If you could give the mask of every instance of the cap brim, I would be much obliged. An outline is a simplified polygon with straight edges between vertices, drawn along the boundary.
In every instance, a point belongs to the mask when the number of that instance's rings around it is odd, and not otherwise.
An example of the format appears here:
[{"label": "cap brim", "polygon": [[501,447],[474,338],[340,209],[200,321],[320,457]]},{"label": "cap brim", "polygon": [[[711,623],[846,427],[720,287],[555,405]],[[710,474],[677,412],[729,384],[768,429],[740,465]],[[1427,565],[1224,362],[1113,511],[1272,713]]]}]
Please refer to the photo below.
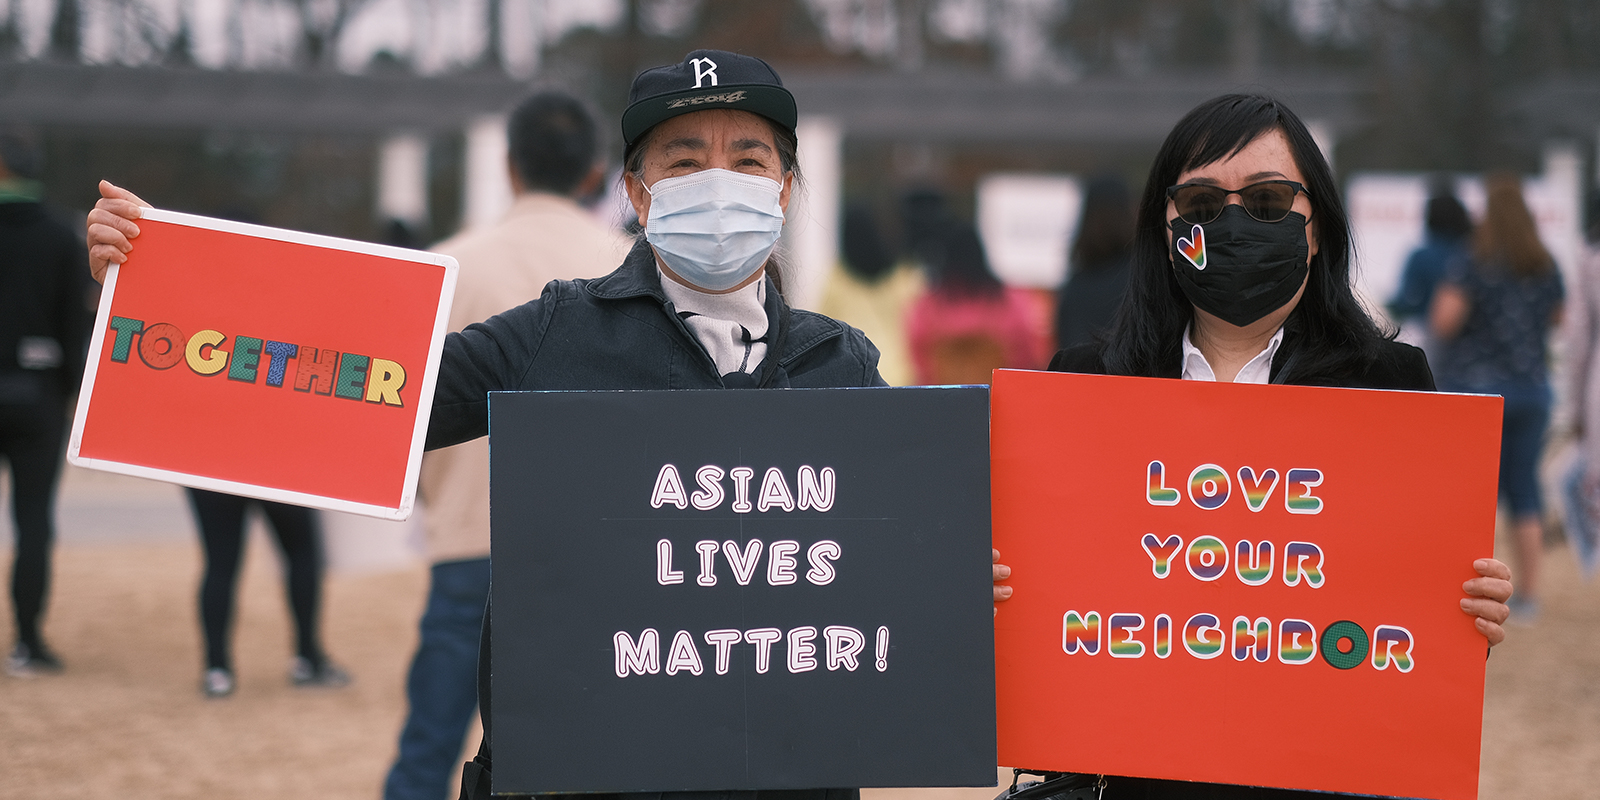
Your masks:
[{"label": "cap brim", "polygon": [[702,110],[719,109],[743,110],[758,114],[779,124],[792,133],[797,125],[797,107],[792,95],[786,88],[769,84],[744,84],[719,86],[658,95],[642,99],[629,106],[622,115],[622,129],[625,146],[632,146],[641,135],[657,124],[673,117]]}]

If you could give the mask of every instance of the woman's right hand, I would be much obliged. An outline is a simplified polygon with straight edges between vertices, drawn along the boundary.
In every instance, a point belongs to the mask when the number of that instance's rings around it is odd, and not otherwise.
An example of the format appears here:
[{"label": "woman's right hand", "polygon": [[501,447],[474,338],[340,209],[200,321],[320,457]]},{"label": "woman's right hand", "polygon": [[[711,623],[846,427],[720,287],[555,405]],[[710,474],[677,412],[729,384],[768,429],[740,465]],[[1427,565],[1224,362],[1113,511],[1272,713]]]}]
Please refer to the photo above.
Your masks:
[{"label": "woman's right hand", "polygon": [[103,284],[105,272],[111,264],[123,264],[133,246],[132,241],[140,232],[134,221],[142,217],[142,209],[151,206],[131,192],[103,180],[98,184],[102,197],[87,217],[86,230],[91,274],[95,281]]}]

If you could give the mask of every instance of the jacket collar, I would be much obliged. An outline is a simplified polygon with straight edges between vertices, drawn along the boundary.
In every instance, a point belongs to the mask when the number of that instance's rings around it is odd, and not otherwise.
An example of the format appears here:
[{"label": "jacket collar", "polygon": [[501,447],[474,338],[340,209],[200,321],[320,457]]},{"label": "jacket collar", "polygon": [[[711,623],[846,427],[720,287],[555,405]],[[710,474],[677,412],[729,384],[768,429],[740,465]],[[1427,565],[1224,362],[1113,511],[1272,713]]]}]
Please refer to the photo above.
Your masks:
[{"label": "jacket collar", "polygon": [[[640,238],[617,270],[603,277],[585,282],[586,290],[598,299],[609,300],[649,297],[664,306],[667,300],[661,286],[653,251],[644,239]],[[787,362],[824,340],[843,334],[844,326],[829,317],[802,312],[784,313],[784,301],[768,277],[769,282],[766,305],[770,331],[777,331],[780,324],[790,326],[781,353],[776,354],[778,363]]]},{"label": "jacket collar", "polygon": [[614,300],[649,296],[664,304],[667,300],[660,285],[653,252],[646,241],[641,237],[635,243],[620,267],[608,275],[589,281],[585,285],[589,292],[599,299]]}]

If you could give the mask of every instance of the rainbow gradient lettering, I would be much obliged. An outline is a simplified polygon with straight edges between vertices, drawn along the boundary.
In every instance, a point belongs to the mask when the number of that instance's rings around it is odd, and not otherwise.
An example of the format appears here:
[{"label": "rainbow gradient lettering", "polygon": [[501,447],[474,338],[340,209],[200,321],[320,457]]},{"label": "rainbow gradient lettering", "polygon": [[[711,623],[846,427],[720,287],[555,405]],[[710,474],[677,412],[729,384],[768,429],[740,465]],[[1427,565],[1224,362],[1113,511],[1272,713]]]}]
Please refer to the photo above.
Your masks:
[{"label": "rainbow gradient lettering", "polygon": [[1140,658],[1144,653],[1146,647],[1134,637],[1133,633],[1144,628],[1145,620],[1140,613],[1114,613],[1109,616],[1107,640],[1109,654],[1115,658]]},{"label": "rainbow gradient lettering", "polygon": [[1402,627],[1386,625],[1378,625],[1374,631],[1371,655],[1373,667],[1378,670],[1385,670],[1391,663],[1402,673],[1409,673],[1415,667],[1411,652],[1415,641],[1410,631]]},{"label": "rainbow gradient lettering", "polygon": [[1172,628],[1172,620],[1170,616],[1164,613],[1158,615],[1154,621],[1154,632],[1153,641],[1155,654],[1158,658],[1165,659],[1171,654]]},{"label": "rainbow gradient lettering", "polygon": [[1188,493],[1191,500],[1198,507],[1208,510],[1214,510],[1221,507],[1228,499],[1231,492],[1231,485],[1226,471],[1214,464],[1204,464],[1195,468],[1191,473],[1188,484]]},{"label": "rainbow gradient lettering", "polygon": [[1160,540],[1152,533],[1147,533],[1142,537],[1141,545],[1152,561],[1152,571],[1155,578],[1163,579],[1170,574],[1171,564],[1172,559],[1182,547],[1183,542],[1180,536],[1170,534],[1164,541]]},{"label": "rainbow gradient lettering", "polygon": [[1309,663],[1315,658],[1317,651],[1317,635],[1313,626],[1307,621],[1296,619],[1284,619],[1279,623],[1278,642],[1279,640],[1278,657],[1283,664],[1300,665]]},{"label": "rainbow gradient lettering", "polygon": [[1064,614],[1062,648],[1067,655],[1074,655],[1080,652],[1090,656],[1098,655],[1100,648],[1101,617],[1098,612],[1090,611],[1081,615],[1076,610],[1069,610]]},{"label": "rainbow gradient lettering", "polygon": [[1253,586],[1262,585],[1271,579],[1274,565],[1274,547],[1270,541],[1264,540],[1254,547],[1249,540],[1242,539],[1237,542],[1234,562],[1236,575],[1243,583]]},{"label": "rainbow gradient lettering", "polygon": [[1252,468],[1246,466],[1240,468],[1237,473],[1249,511],[1258,512],[1263,509],[1279,481],[1279,473],[1274,469],[1267,469],[1258,477]]},{"label": "rainbow gradient lettering", "polygon": [[1322,484],[1324,479],[1323,473],[1319,470],[1306,468],[1287,469],[1285,500],[1287,512],[1294,514],[1318,514],[1323,508],[1323,500],[1311,495],[1311,489]]},{"label": "rainbow gradient lettering", "polygon": [[1285,547],[1285,558],[1283,578],[1285,584],[1292,587],[1298,585],[1302,577],[1311,588],[1319,588],[1324,584],[1323,563],[1323,553],[1315,543],[1292,541]]},{"label": "rainbow gradient lettering", "polygon": [[1219,538],[1207,535],[1195,538],[1187,550],[1186,562],[1188,570],[1196,579],[1203,581],[1215,581],[1228,571],[1228,548]]},{"label": "rainbow gradient lettering", "polygon": [[1184,642],[1186,650],[1194,657],[1202,659],[1211,659],[1220,655],[1224,647],[1226,636],[1217,617],[1208,613],[1200,613],[1192,616],[1186,623],[1184,630]]},{"label": "rainbow gradient lettering", "polygon": [[1180,491],[1164,486],[1164,465],[1160,460],[1150,461],[1148,467],[1147,490],[1147,500],[1151,505],[1160,506],[1173,506],[1178,504],[1181,499]]},{"label": "rainbow gradient lettering", "polygon": [[1233,622],[1233,638],[1232,655],[1235,661],[1244,662],[1252,656],[1258,662],[1264,663],[1271,658],[1271,621],[1264,617],[1258,618],[1253,622],[1246,616],[1237,616]]}]

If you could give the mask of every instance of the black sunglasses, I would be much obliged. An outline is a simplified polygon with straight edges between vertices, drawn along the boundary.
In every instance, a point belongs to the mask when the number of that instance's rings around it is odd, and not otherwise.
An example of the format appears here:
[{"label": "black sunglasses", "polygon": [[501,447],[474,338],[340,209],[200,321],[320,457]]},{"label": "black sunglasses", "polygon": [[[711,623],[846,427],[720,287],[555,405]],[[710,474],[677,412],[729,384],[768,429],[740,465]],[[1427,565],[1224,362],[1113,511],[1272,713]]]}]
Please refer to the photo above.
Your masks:
[{"label": "black sunglasses", "polygon": [[1214,221],[1221,213],[1229,195],[1238,195],[1245,211],[1253,218],[1261,222],[1274,223],[1283,220],[1290,211],[1297,194],[1304,193],[1309,197],[1309,193],[1301,183],[1288,180],[1266,180],[1237,189],[1227,189],[1210,184],[1187,183],[1169,187],[1166,192],[1180,218],[1186,223],[1203,225]]}]

